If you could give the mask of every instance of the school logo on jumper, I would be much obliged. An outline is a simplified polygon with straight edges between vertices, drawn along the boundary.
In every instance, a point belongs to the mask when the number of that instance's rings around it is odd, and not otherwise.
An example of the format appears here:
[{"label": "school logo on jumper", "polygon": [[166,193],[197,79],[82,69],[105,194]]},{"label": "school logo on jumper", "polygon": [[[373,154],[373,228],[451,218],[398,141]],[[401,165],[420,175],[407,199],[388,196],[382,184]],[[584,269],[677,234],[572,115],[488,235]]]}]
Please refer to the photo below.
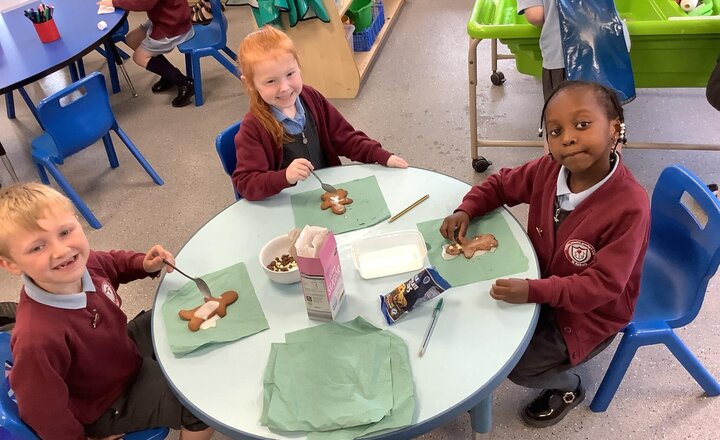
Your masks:
[{"label": "school logo on jumper", "polygon": [[565,245],[564,250],[566,257],[571,263],[577,266],[587,266],[594,258],[596,252],[593,246],[586,242],[581,240],[574,239],[572,240],[568,240]]},{"label": "school logo on jumper", "polygon": [[105,295],[115,304],[118,306],[120,306],[119,300],[113,288],[108,282],[104,281],[102,285],[102,290]]}]

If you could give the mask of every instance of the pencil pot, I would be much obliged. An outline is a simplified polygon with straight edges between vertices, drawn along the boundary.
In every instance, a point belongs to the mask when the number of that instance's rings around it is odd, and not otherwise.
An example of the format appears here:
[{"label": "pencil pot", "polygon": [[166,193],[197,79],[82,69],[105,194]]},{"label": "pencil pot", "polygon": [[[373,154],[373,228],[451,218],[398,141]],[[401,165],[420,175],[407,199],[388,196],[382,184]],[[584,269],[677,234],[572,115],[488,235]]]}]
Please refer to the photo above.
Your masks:
[{"label": "pencil pot", "polygon": [[61,37],[56,26],[54,19],[49,20],[44,22],[38,23],[33,23],[34,27],[40,39],[44,43],[49,43],[57,40]]}]

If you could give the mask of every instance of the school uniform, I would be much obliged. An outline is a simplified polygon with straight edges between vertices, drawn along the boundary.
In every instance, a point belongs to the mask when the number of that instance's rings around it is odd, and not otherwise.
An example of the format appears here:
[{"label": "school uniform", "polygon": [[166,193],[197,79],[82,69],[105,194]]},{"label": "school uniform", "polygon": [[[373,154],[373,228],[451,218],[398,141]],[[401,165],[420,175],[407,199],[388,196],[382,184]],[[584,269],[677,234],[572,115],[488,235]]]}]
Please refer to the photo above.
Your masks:
[{"label": "school uniform", "polygon": [[[308,148],[321,152],[321,166],[341,166],[340,155],[357,162],[386,164],[392,153],[383,149],[380,143],[370,138],[364,133],[355,129],[325,97],[312,87],[304,85],[299,97],[307,121],[311,121],[314,126],[303,125],[301,130],[296,133],[292,142],[298,142]],[[291,161],[285,161],[286,148],[278,148],[273,138],[252,113],[248,112],[244,118],[239,131],[235,138],[237,165],[232,177],[233,183],[240,194],[248,200],[260,200],[276,194],[292,185],[287,182],[285,170]],[[292,150],[298,155],[299,148]],[[316,140],[307,136],[316,136]],[[318,168],[313,158],[312,163]]]},{"label": "school uniform", "polygon": [[[541,272],[541,279],[529,280],[529,302],[543,305],[536,336],[550,327],[551,334],[531,340],[528,352],[532,354],[536,345],[551,346],[549,355],[544,349],[536,356],[522,359],[515,370],[535,372],[527,375],[525,385],[535,388],[561,388],[552,385],[553,373],[539,381],[530,381],[531,377],[541,374],[533,363],[546,365],[539,370],[562,372],[583,362],[595,354],[598,347],[609,344],[611,338],[631,320],[639,293],[642,264],[648,242],[650,219],[649,201],[646,193],[617,155],[611,174],[592,188],[579,194],[572,194],[567,187],[566,169],[546,155],[513,169],[504,169],[471,189],[458,208],[474,218],[504,205],[529,204],[528,225],[527,231],[537,255]],[[547,356],[559,359],[554,366],[545,361]]]},{"label": "school uniform", "polygon": [[[133,399],[130,405],[126,405],[135,385],[141,383],[146,387],[170,389],[158,366],[151,373],[152,344],[146,344],[150,339],[149,312],[143,319],[148,321],[138,329],[138,323],[131,322],[129,334],[126,314],[120,308],[122,301],[117,292],[119,285],[150,276],[143,268],[144,254],[125,251],[99,252],[91,250],[82,282],[82,292],[59,295],[45,291],[24,275],[11,343],[14,360],[9,379],[17,400],[19,415],[40,437],[57,440],[85,440],[86,434],[98,437],[161,426],[180,428],[182,407],[172,393],[145,395],[145,399]],[[105,432],[93,425],[109,411],[121,425],[107,424]],[[163,410],[142,411],[143,405],[155,405]],[[186,421],[190,426],[198,420],[193,418]],[[139,416],[148,416],[145,425]]]}]

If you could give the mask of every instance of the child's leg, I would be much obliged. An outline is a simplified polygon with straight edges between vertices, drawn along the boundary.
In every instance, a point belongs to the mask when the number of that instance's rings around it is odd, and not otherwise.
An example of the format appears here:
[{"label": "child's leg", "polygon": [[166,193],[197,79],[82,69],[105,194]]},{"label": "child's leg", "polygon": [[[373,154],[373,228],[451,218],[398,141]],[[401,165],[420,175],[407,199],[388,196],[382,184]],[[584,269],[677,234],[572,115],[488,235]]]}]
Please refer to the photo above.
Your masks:
[{"label": "child's leg", "polygon": [[101,417],[90,425],[85,426],[86,433],[93,437],[104,437],[114,434],[131,432],[156,427],[165,427],[173,429],[181,429],[182,433],[188,433],[180,438],[190,440],[208,440],[214,431],[197,418],[178,401],[165,378],[155,358],[151,333],[151,311],[141,313],[128,323],[128,334],[138,348],[143,363],[134,382],[130,384],[124,395],[117,399]]},{"label": "child's leg", "polygon": [[584,399],[585,394],[580,382],[580,377],[569,371],[571,367],[566,346],[561,333],[555,322],[553,309],[543,304],[535,331],[528,347],[518,363],[508,377],[512,382],[525,387],[543,389],[541,393],[521,411],[521,416],[524,422],[531,426],[540,427],[545,427],[553,425],[561,420],[567,413]]},{"label": "child's leg", "polygon": [[146,29],[140,26],[128,32],[126,36],[125,41],[128,46],[134,50],[138,48],[143,40],[146,36]]}]

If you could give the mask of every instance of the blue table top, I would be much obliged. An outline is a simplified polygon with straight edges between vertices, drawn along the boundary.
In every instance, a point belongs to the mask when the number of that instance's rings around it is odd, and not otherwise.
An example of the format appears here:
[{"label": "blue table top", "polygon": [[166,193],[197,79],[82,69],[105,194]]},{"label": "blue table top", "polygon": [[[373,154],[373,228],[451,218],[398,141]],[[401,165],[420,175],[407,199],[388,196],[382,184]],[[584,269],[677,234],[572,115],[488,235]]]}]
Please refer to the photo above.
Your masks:
[{"label": "blue table top", "polygon": [[[116,28],[127,13],[119,8],[114,13],[98,15],[96,2],[92,0],[63,0],[57,3],[53,16],[60,35],[60,39],[50,43],[43,44],[34,30],[32,22],[24,16],[24,9],[37,8],[39,1],[0,14],[0,94],[30,83],[74,62],[101,44],[102,40]],[[96,25],[101,21],[107,22],[107,29],[100,31]]]}]

